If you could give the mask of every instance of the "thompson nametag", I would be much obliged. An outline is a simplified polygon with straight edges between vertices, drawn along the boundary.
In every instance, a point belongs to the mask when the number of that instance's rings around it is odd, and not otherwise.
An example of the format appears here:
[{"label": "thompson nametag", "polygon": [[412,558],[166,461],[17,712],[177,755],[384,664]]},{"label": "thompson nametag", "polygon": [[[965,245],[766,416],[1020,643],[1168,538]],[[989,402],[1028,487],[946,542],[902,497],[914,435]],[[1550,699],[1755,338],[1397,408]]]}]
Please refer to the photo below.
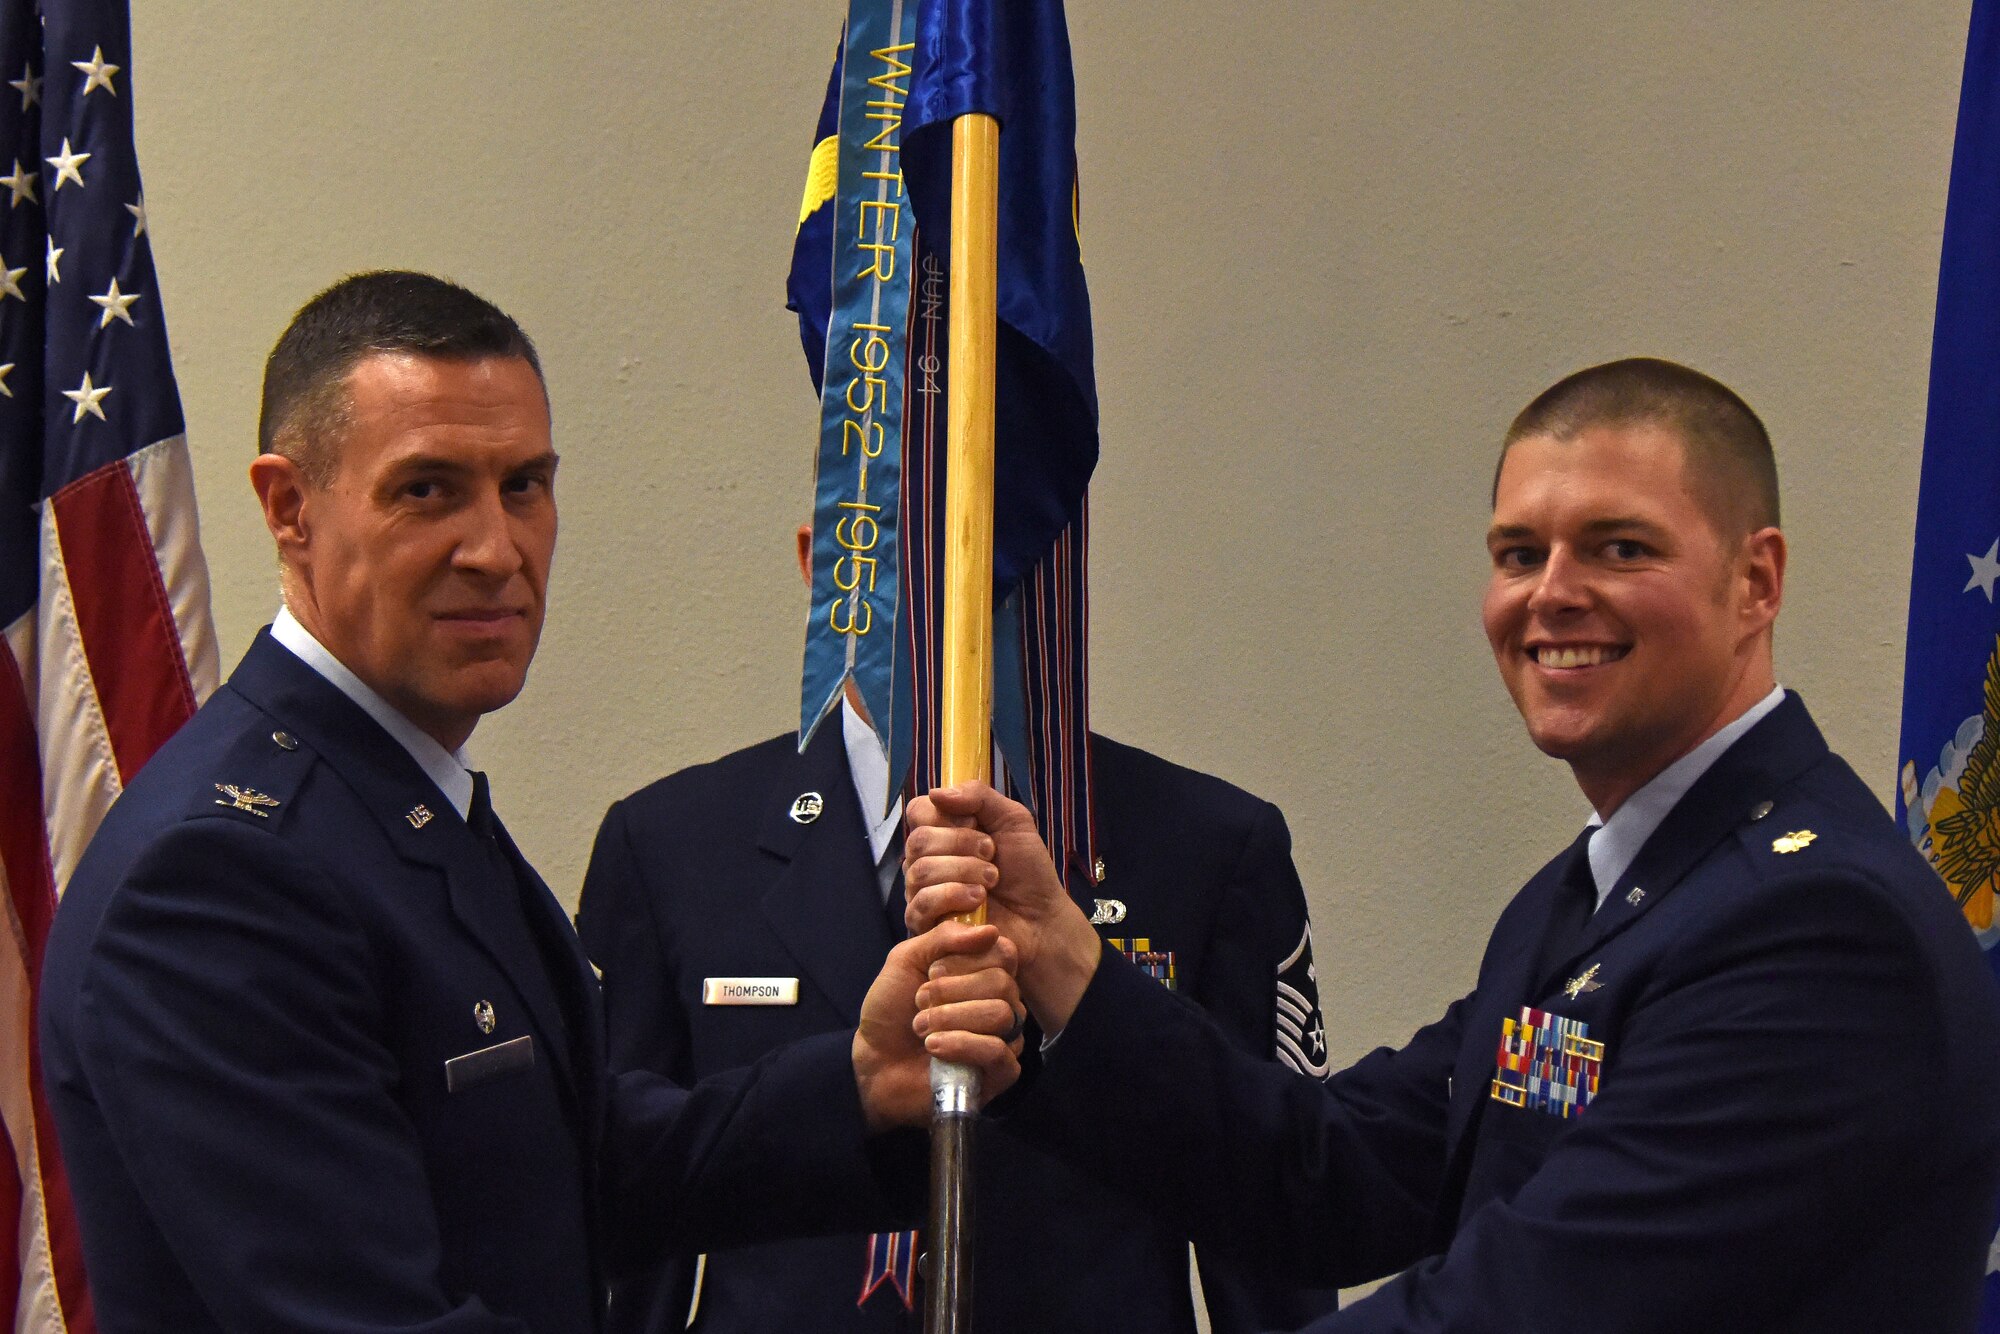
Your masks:
[{"label": "thompson nametag", "polygon": [[703,979],[702,1003],[707,1006],[790,1006],[798,1003],[799,980],[795,977],[713,977]]}]

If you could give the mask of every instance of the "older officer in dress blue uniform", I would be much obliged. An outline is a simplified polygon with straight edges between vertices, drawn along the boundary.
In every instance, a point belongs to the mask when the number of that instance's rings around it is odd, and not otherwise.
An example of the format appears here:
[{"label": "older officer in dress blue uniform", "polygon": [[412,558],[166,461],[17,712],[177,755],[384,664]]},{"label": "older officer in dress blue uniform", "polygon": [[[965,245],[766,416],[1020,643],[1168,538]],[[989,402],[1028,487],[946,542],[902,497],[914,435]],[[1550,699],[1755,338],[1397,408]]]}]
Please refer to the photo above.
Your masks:
[{"label": "older officer in dress blue uniform", "polygon": [[[427,1334],[586,1334],[601,1327],[606,1270],[692,1235],[713,1242],[854,1223],[890,1207],[880,1185],[912,1144],[867,1140],[867,1129],[927,1110],[923,1048],[907,1024],[931,962],[978,937],[916,941],[893,956],[857,1014],[860,1031],[823,1036],[688,1092],[655,1077],[606,1075],[596,986],[560,907],[511,842],[461,749],[478,718],[519,692],[538,637],[556,528],[549,412],[534,350],[511,319],[470,293],[419,274],[371,274],[345,280],[300,311],[267,365],[262,446],[250,473],[280,552],[286,608],[219,691],[126,789],[70,882],[47,948],[41,1017],[47,1086],[78,1210],[99,1331],[423,1331]],[[947,962],[970,972],[940,981],[995,1033],[1015,1022],[997,949]],[[1009,1060],[989,1037],[971,1054],[1004,1084]]]},{"label": "older officer in dress blue uniform", "polygon": [[[975,832],[930,826],[942,813],[976,814],[999,843],[994,915],[1020,947],[1023,995],[1057,1041],[1013,1125],[1213,1240],[1266,1252],[1310,1278],[1348,1283],[1402,1271],[1373,1296],[1311,1327],[1323,1331],[1750,1331],[1950,1334],[1972,1330],[2000,1180],[2000,996],[1949,896],[1852,770],[1828,749],[1799,699],[1775,685],[1770,647],[1786,563],[1768,438],[1747,405],[1717,382],[1673,364],[1639,359],[1581,371],[1538,397],[1511,429],[1496,481],[1485,624],[1501,673],[1539,748],[1568,762],[1599,820],[1523,888],[1496,925],[1474,988],[1400,1050],[1381,1049],[1322,1085],[1246,1061],[1201,1015],[1148,985],[1100,945],[1055,888],[1022,811],[979,788],[913,803],[910,849],[918,921],[981,899],[989,866],[971,855]],[[1169,1089],[1207,1089],[1160,1116]]]},{"label": "older officer in dress blue uniform", "polygon": [[[850,1027],[879,963],[904,933],[899,858],[902,798],[889,799],[887,757],[850,699],[801,754],[791,733],[662,779],[613,806],[601,829],[583,891],[578,928],[603,977],[613,1068],[655,1069],[685,1083],[758,1060],[777,1046]],[[1327,1051],[1312,963],[1308,917],[1281,812],[1238,788],[1103,737],[1091,738],[1102,880],[1080,903],[1106,941],[1149,964],[1156,979],[1201,1006],[1241,1052],[1324,1076]],[[1194,1331],[1185,1230],[1155,1222],[1120,1195],[991,1125],[981,1126],[974,1329]],[[624,1334],[667,1334],[688,1327],[715,1334],[792,1330],[895,1333],[920,1327],[894,1280],[870,1284],[889,1263],[888,1240],[855,1233],[674,1256],[659,1272],[619,1292],[613,1325]],[[1304,1290],[1253,1260],[1200,1254],[1203,1293],[1217,1334],[1296,1323],[1333,1305],[1334,1293]],[[723,978],[775,978],[776,991],[754,1006],[717,991]],[[800,565],[810,568],[810,528],[799,531]]]}]

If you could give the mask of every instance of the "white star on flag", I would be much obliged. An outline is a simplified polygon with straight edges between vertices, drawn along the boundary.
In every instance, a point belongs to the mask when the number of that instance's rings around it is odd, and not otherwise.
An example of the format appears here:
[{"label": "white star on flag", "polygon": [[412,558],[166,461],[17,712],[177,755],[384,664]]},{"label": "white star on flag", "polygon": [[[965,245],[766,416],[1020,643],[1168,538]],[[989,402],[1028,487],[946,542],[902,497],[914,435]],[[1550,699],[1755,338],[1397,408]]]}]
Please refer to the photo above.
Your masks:
[{"label": "white star on flag", "polygon": [[119,319],[130,325],[135,325],[129,310],[132,304],[141,299],[142,293],[121,293],[115,276],[105,294],[89,296],[89,300],[100,307],[103,313],[100,319],[100,329],[107,327],[114,318]]},{"label": "white star on flag", "polygon": [[[219,672],[184,420],[148,229],[135,231],[143,185],[133,134],[134,79],[145,52],[132,41],[133,0],[0,0],[0,474],[0,622],[15,656],[0,650],[0,717],[6,741],[0,789],[14,796],[33,783],[34,800],[9,802],[0,850],[0,1274],[0,1334],[79,1334],[90,1301],[70,1192],[64,1188],[45,1100],[36,1097],[26,1036],[31,1033],[50,911],[118,789],[213,692]],[[34,267],[38,238],[46,279]]]},{"label": "white star on flag", "polygon": [[100,46],[94,47],[92,58],[88,61],[72,61],[73,67],[86,74],[87,78],[81,95],[86,98],[95,89],[101,87],[116,97],[116,91],[112,84],[112,76],[123,67],[105,62]]},{"label": "white star on flag", "polygon": [[101,420],[108,420],[101,406],[102,400],[113,391],[112,385],[94,386],[90,373],[86,370],[80,387],[76,390],[60,391],[77,405],[73,414],[73,425],[80,424],[86,414],[95,416]]},{"label": "white star on flag", "polygon": [[134,238],[142,237],[146,234],[147,226],[147,219],[145,202],[142,194],[135,203],[125,205],[126,210],[135,217]]},{"label": "white star on flag", "polygon": [[91,157],[92,153],[77,153],[72,150],[70,140],[65,136],[59,155],[44,160],[57,168],[57,176],[51,193],[59,191],[67,181],[73,181],[82,189],[84,184],[80,169],[81,165]]},{"label": "white star on flag", "polygon": [[38,177],[34,174],[26,172],[17,158],[13,162],[13,175],[9,177],[0,177],[0,184],[9,188],[12,193],[10,208],[17,207],[25,200],[31,203],[39,202],[34,192]]},{"label": "white star on flag", "polygon": [[1967,554],[1966,558],[1971,565],[1972,575],[1962,591],[1970,591],[1976,587],[1984,593],[1989,603],[1994,602],[1994,588],[1996,581],[2000,581],[2000,538],[1996,538],[1993,545],[1983,557]]}]

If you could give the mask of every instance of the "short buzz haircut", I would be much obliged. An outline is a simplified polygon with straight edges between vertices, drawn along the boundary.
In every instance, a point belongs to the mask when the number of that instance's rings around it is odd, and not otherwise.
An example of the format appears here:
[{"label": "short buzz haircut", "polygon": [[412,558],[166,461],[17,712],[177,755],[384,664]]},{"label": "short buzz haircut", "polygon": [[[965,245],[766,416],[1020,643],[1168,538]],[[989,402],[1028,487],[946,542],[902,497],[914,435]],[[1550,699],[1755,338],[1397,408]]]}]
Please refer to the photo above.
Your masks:
[{"label": "short buzz haircut", "polygon": [[460,286],[434,276],[408,271],[373,271],[348,276],[316,296],[297,312],[265,362],[258,438],[260,451],[289,457],[314,485],[326,485],[334,474],[350,406],[346,380],[356,365],[370,354],[411,354],[453,361],[473,361],[492,357],[524,359],[540,378],[542,370],[533,343],[515,321],[491,303]]},{"label": "short buzz haircut", "polygon": [[[1590,428],[1652,424],[1672,432],[1683,442],[1689,483],[1720,535],[1732,539],[1780,523],[1778,480],[1769,434],[1758,416],[1738,394],[1708,375],[1668,360],[1639,357],[1615,361],[1577,371],[1542,392],[1513,420],[1502,446],[1500,464],[1515,442],[1544,435],[1566,443]],[[1494,492],[1496,500],[1499,470],[1496,465]]]}]

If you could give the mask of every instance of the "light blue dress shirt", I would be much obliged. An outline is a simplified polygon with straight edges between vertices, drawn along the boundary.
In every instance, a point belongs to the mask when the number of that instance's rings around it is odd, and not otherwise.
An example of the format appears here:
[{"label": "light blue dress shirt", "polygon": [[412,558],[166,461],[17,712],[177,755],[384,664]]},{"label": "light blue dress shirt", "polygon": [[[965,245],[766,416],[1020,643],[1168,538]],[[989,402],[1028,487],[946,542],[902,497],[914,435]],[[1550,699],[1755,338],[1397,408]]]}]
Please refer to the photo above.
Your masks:
[{"label": "light blue dress shirt", "polygon": [[399,742],[437,786],[463,821],[468,814],[475,784],[464,748],[448,752],[438,741],[412,723],[338,660],[283,606],[271,626],[272,637],[361,708]]},{"label": "light blue dress shirt", "polygon": [[1732,745],[1783,701],[1785,690],[1778,686],[1744,713],[1655,776],[1618,807],[1608,821],[1593,813],[1591,823],[1602,826],[1591,837],[1588,849],[1599,909],[1658,826],[1714,762]]}]

